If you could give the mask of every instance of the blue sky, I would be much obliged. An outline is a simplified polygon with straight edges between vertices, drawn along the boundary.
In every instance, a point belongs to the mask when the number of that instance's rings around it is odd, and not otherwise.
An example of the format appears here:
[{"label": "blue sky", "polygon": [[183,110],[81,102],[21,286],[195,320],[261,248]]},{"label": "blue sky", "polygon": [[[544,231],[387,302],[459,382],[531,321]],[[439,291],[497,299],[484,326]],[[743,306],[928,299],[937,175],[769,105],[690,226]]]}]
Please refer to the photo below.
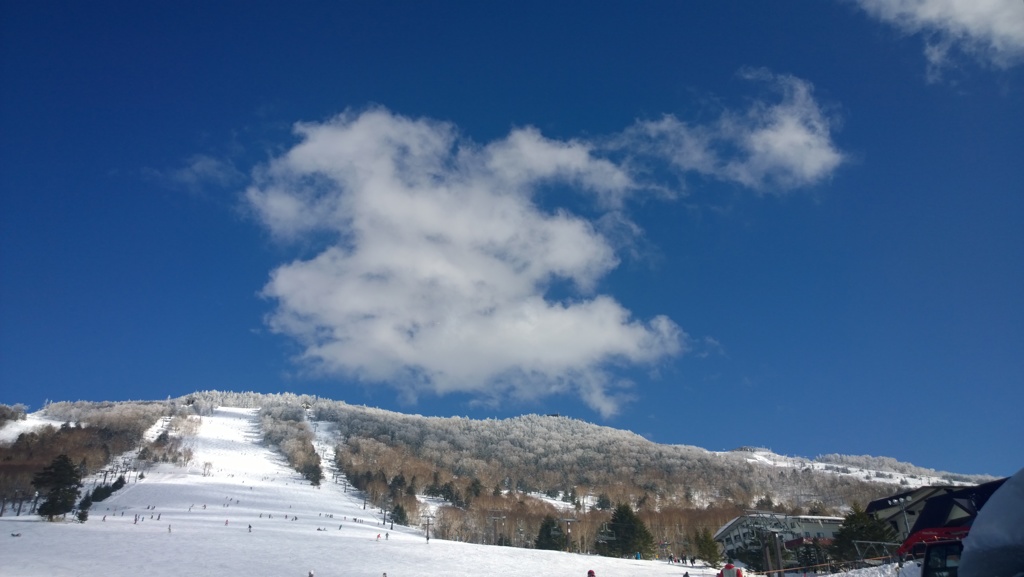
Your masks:
[{"label": "blue sky", "polygon": [[1010,475],[1024,464],[1024,392],[1024,189],[1024,3],[936,0],[671,3],[394,2],[314,3],[0,3],[0,402],[39,406],[46,400],[158,399],[204,389],[304,392],[411,413],[492,417],[555,412],[643,434],[656,442],[694,444],[718,451],[753,444],[804,457],[827,453],[886,455],[939,470]]}]

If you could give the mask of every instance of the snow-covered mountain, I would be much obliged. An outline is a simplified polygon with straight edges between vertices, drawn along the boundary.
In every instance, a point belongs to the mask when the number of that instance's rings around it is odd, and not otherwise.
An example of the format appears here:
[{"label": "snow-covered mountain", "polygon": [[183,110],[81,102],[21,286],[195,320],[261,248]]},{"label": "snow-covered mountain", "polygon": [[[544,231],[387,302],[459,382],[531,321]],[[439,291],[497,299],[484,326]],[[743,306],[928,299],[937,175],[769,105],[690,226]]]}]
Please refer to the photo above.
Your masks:
[{"label": "snow-covered mountain", "polygon": [[420,483],[437,469],[465,479],[479,479],[488,491],[497,484],[521,493],[538,493],[569,501],[567,491],[584,486],[591,492],[575,496],[585,504],[604,491],[615,502],[633,502],[653,498],[656,507],[705,508],[725,505],[748,507],[767,499],[791,509],[842,511],[853,502],[864,503],[891,493],[927,485],[974,484],[991,480],[989,476],[956,474],[925,469],[887,457],[824,455],[813,458],[779,455],[765,448],[743,447],[727,452],[713,452],[690,445],[660,445],[634,433],[559,416],[524,415],[516,418],[475,420],[461,417],[440,418],[406,414],[305,395],[242,393],[207,391],[165,401],[136,404],[130,409],[119,403],[55,403],[21,421],[13,421],[0,431],[0,442],[13,440],[22,431],[37,425],[95,421],[98,417],[133,410],[141,418],[155,418],[153,414],[207,414],[217,406],[274,407],[316,421],[325,421],[334,437],[320,442],[332,448],[340,440],[357,450],[372,450],[393,462],[403,462],[408,476],[411,460],[419,461]]},{"label": "snow-covered mountain", "polygon": [[887,457],[859,456],[832,454],[811,458],[779,455],[767,449],[745,447],[729,452],[742,454],[748,462],[765,466],[793,469],[809,469],[834,475],[840,477],[847,477],[885,484],[899,485],[904,489],[908,489],[931,485],[970,485],[992,480],[991,476],[956,474],[919,467]]},{"label": "snow-covered mountain", "polygon": [[[221,407],[202,417],[187,442],[194,453],[189,465],[157,464],[108,499],[94,505],[88,522],[45,522],[39,516],[8,513],[0,518],[0,574],[20,577],[97,575],[120,577],[188,575],[198,577],[231,575],[274,576],[352,576],[429,577],[495,574],[512,576],[583,575],[591,568],[601,577],[620,576],[715,575],[715,570],[702,566],[684,567],[657,560],[614,559],[587,555],[507,547],[484,546],[426,538],[424,526],[384,525],[378,510],[364,508],[364,498],[340,480],[314,487],[289,468],[282,456],[262,444],[256,409]],[[893,575],[892,567],[857,573],[861,577]],[[168,423],[162,419],[146,434],[154,439]],[[87,489],[101,480],[96,477],[85,480]],[[318,443],[320,449],[329,450],[328,443]]]}]

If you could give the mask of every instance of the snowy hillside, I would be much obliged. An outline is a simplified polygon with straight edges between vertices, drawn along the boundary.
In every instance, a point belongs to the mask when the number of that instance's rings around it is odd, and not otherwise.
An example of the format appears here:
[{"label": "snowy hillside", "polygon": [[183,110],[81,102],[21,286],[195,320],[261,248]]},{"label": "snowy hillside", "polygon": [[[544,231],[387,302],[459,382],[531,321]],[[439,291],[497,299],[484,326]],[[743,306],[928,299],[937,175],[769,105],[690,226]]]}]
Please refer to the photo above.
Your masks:
[{"label": "snowy hillside", "polygon": [[[321,423],[317,454],[333,463],[333,447],[343,439],[347,450],[339,455],[340,463],[353,478],[386,470],[390,477],[399,473],[413,480],[418,475],[421,495],[425,479],[433,478],[436,488],[453,481],[453,497],[473,480],[489,490],[498,484],[521,495],[531,495],[562,510],[576,502],[592,508],[603,494],[607,502],[637,502],[654,497],[657,511],[678,511],[689,519],[665,520],[658,526],[671,527],[694,524],[694,515],[684,511],[722,509],[699,523],[720,524],[736,514],[725,508],[755,506],[760,501],[771,501],[781,507],[842,513],[854,502],[865,503],[892,493],[927,485],[971,484],[993,480],[986,476],[954,474],[925,469],[887,457],[828,455],[812,458],[779,455],[767,449],[746,447],[715,453],[696,446],[658,444],[631,432],[559,416],[525,415],[513,418],[476,420],[459,417],[428,417],[400,413],[307,395],[202,391],[177,399],[123,403],[57,402],[23,420],[7,422],[0,434],[8,442],[32,427],[70,423],[100,424],[111,419],[123,430],[135,422],[146,426],[159,416],[208,415],[218,406],[257,408],[275,415]],[[271,426],[262,422],[264,439],[276,444],[293,433],[287,425]],[[287,451],[291,465],[313,456],[312,446],[303,452]],[[476,524],[470,541],[483,542],[481,523]],[[655,538],[676,542],[681,536],[670,531]],[[383,467],[352,456],[361,451]]]},{"label": "snowy hillside", "polygon": [[[809,469],[842,477],[850,477],[878,483],[900,485],[905,490],[932,485],[968,485],[993,479],[989,477],[976,475],[955,475],[918,467],[889,458],[880,457],[832,455],[822,456],[812,459],[798,457],[778,455],[767,449],[742,449],[725,453],[715,453],[721,455],[730,455],[741,454],[749,462],[753,464],[792,469]],[[872,462],[880,463],[875,466],[859,466],[853,463]]]},{"label": "snowy hillside", "polygon": [[[0,574],[26,577],[43,576],[102,575],[106,577],[262,575],[303,577],[312,569],[319,576],[446,576],[491,574],[535,576],[584,575],[593,568],[599,577],[682,575],[685,569],[691,576],[714,575],[714,570],[701,567],[685,567],[652,560],[623,560],[557,552],[475,545],[432,539],[428,542],[421,527],[383,526],[377,511],[363,509],[362,496],[329,481],[317,489],[289,469],[281,456],[261,445],[255,409],[222,408],[203,418],[194,436],[188,440],[195,454],[188,468],[161,464],[102,503],[95,503],[87,523],[67,522],[46,523],[34,515],[0,517]],[[863,577],[894,574],[892,568],[857,573]]]},{"label": "snowy hillside", "polygon": [[29,432],[48,425],[58,427],[62,424],[62,421],[48,418],[40,411],[26,415],[24,419],[8,421],[0,430],[0,443],[8,443],[14,441],[21,434],[25,432]]}]

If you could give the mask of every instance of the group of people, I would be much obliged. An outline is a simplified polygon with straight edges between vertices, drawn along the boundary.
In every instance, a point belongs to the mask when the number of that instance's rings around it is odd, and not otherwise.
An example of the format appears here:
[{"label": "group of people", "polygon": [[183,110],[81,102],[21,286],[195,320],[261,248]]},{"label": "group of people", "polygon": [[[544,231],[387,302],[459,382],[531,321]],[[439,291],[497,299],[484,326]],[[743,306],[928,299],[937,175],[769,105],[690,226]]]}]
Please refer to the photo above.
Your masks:
[{"label": "group of people", "polygon": [[673,554],[669,554],[668,559],[670,563],[676,563],[685,564],[689,558],[690,566],[694,566],[696,562],[696,557],[688,557],[684,555],[677,557]]},{"label": "group of people", "polygon": [[[717,577],[744,577],[742,569],[734,566],[732,563],[727,563],[717,575]],[[588,570],[587,577],[596,577],[595,570]],[[689,577],[688,572],[684,573],[684,577]]]},{"label": "group of people", "polygon": [[[718,573],[717,577],[744,577],[744,575],[741,568],[737,568],[733,564],[729,563],[724,566],[722,570]],[[594,570],[588,570],[587,577],[596,577],[596,574]],[[308,577],[315,577],[313,569],[308,572]],[[387,573],[385,572],[382,577],[387,577]],[[687,572],[684,577],[688,577],[688,572]]]}]

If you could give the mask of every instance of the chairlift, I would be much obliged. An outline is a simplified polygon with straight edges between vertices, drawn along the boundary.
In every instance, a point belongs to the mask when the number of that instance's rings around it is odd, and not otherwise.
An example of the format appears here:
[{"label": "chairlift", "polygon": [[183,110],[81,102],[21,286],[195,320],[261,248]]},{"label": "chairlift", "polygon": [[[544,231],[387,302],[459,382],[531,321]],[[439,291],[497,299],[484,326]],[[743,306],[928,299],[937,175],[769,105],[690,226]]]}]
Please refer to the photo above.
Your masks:
[{"label": "chairlift", "polygon": [[596,540],[603,543],[616,540],[616,536],[610,529],[609,525],[606,523],[602,525],[602,526],[597,535]]}]

